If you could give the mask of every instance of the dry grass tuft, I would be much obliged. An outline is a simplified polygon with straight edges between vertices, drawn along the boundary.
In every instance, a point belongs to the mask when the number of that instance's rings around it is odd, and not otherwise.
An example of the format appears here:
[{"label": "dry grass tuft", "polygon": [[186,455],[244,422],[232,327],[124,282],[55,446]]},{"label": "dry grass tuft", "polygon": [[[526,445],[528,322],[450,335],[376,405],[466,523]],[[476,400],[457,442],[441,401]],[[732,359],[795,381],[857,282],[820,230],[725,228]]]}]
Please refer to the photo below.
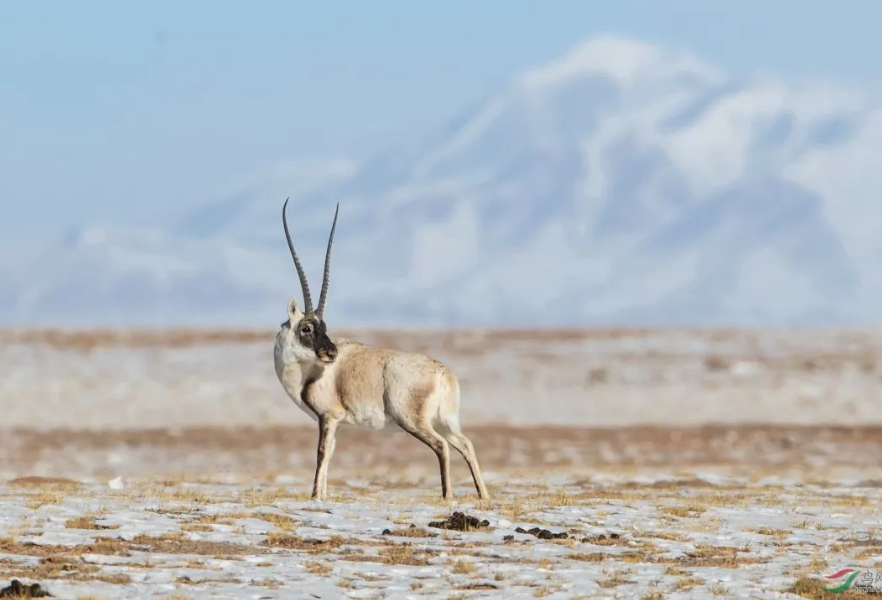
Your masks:
[{"label": "dry grass tuft", "polygon": [[438,537],[437,535],[427,530],[414,526],[406,528],[400,528],[391,530],[387,535],[412,538],[431,538]]},{"label": "dry grass tuft", "polygon": [[601,552],[596,552],[592,553],[575,553],[567,555],[568,559],[592,563],[600,563],[610,559],[616,558],[622,556]]},{"label": "dry grass tuft", "polygon": [[65,528],[73,529],[96,530],[110,530],[119,529],[119,525],[114,525],[106,526],[97,524],[95,516],[81,516],[76,518],[68,519],[65,523]]},{"label": "dry grass tuft", "polygon": [[411,544],[401,544],[399,545],[387,546],[380,550],[380,562],[387,564],[421,566],[428,564],[428,553],[424,550],[418,552]]},{"label": "dry grass tuft", "polygon": [[528,498],[528,502],[537,507],[560,507],[581,504],[580,497],[565,490],[558,490],[543,492],[539,494],[532,495]]},{"label": "dry grass tuft", "polygon": [[266,506],[273,506],[276,502],[283,501],[305,501],[310,498],[310,494],[304,492],[298,493],[293,493],[284,489],[278,488],[276,489],[251,489],[241,494],[238,499],[238,502],[250,508]]},{"label": "dry grass tuft", "polygon": [[687,590],[702,585],[703,581],[691,576],[686,576],[678,578],[674,584],[674,588],[678,590]]},{"label": "dry grass tuft", "polygon": [[676,517],[687,518],[696,518],[701,516],[707,509],[706,507],[697,505],[691,505],[689,506],[669,506],[660,508],[659,512]]},{"label": "dry grass tuft", "polygon": [[777,538],[783,538],[788,536],[792,533],[787,530],[771,528],[767,527],[761,527],[751,530],[747,530],[758,534],[770,536]]},{"label": "dry grass tuft", "polygon": [[65,555],[58,555],[45,557],[36,565],[4,560],[0,561],[0,568],[3,574],[3,578],[26,578],[31,580],[62,579],[81,581],[92,579],[94,575],[98,570],[98,566],[83,563],[74,557]]},{"label": "dry grass tuft", "polygon": [[617,570],[611,574],[609,579],[598,581],[598,585],[608,589],[617,587],[623,585],[635,583],[626,579],[627,572]]},{"label": "dry grass tuft", "polygon": [[620,546],[631,547],[631,541],[623,537],[619,536],[611,537],[613,536],[605,536],[603,537],[598,537],[589,539],[590,543],[599,546]]},{"label": "dry grass tuft", "polygon": [[180,529],[185,532],[211,532],[215,530],[210,524],[198,523],[185,523],[180,525]]},{"label": "dry grass tuft", "polygon": [[319,575],[327,575],[333,571],[333,567],[326,563],[314,562],[309,562],[304,565],[308,573]]},{"label": "dry grass tuft", "polygon": [[145,548],[152,552],[172,554],[191,554],[229,558],[238,557],[242,555],[260,553],[260,547],[230,542],[216,542],[204,540],[188,540],[185,533],[172,533],[158,536],[139,535],[134,537],[129,547],[134,550],[141,550]]},{"label": "dry grass tuft", "polygon": [[654,539],[660,540],[677,541],[682,541],[686,539],[684,535],[676,532],[666,531],[655,531],[650,535]]},{"label": "dry grass tuft", "polygon": [[258,518],[257,515],[245,512],[232,512],[228,513],[218,513],[202,515],[195,519],[194,523],[209,524],[235,525],[235,519]]},{"label": "dry grass tuft", "polygon": [[0,560],[0,570],[5,578],[18,578],[30,580],[100,581],[108,583],[124,585],[132,582],[127,574],[113,574],[101,573],[98,566],[84,562],[78,557],[58,553],[44,557],[37,565],[14,561]]},{"label": "dry grass tuft", "polygon": [[272,547],[276,547],[310,552],[311,553],[324,553],[338,548],[347,542],[344,537],[335,535],[327,539],[317,539],[305,538],[298,535],[286,533],[269,532],[264,545]]},{"label": "dry grass tuft", "polygon": [[45,505],[54,504],[60,504],[66,496],[49,489],[41,489],[38,493],[29,496],[30,501],[27,505],[28,508],[35,510]]},{"label": "dry grass tuft", "polygon": [[686,556],[673,559],[674,564],[683,567],[718,567],[735,569],[744,564],[758,564],[766,561],[756,557],[738,557],[739,548],[727,546],[697,545],[694,551],[687,552]]},{"label": "dry grass tuft", "polygon": [[833,593],[825,591],[823,582],[815,579],[805,578],[801,578],[795,582],[788,591],[793,594],[814,600],[851,600],[866,599],[868,594],[851,590],[846,590],[839,593]]},{"label": "dry grass tuft", "polygon": [[220,503],[228,500],[228,499],[216,493],[208,493],[199,489],[187,488],[177,486],[171,488],[165,487],[155,495],[162,501],[185,502],[189,504],[206,505]]},{"label": "dry grass tuft", "polygon": [[284,531],[289,531],[299,524],[299,521],[288,515],[273,513],[264,513],[260,512],[250,516],[270,523]]},{"label": "dry grass tuft", "polygon": [[121,573],[115,574],[100,574],[95,577],[95,580],[111,584],[118,585],[126,585],[131,583],[132,581],[129,575]]},{"label": "dry grass tuft", "polygon": [[470,574],[476,571],[475,565],[471,562],[463,560],[457,560],[453,563],[452,572],[456,574]]}]

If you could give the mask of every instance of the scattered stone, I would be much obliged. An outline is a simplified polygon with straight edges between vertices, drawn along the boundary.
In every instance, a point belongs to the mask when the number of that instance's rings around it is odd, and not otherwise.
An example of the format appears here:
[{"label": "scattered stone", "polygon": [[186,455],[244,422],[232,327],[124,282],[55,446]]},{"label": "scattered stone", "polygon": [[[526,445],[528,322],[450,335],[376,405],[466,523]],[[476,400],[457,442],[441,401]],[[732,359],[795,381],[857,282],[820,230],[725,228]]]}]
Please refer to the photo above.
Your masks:
[{"label": "scattered stone", "polygon": [[503,538],[504,541],[512,541],[514,540],[514,536],[512,535],[507,535],[503,536]]},{"label": "scattered stone", "polygon": [[566,539],[570,536],[565,532],[554,533],[549,530],[536,527],[531,528],[530,530],[526,530],[519,526],[515,531],[518,533],[530,534],[540,539]]},{"label": "scattered stone", "polygon": [[382,531],[382,535],[392,535],[392,530],[387,528]]},{"label": "scattered stone", "polygon": [[428,523],[429,527],[462,531],[469,531],[482,528],[489,527],[490,523],[486,518],[482,521],[476,518],[457,511],[453,513],[450,517],[442,521],[435,521]]},{"label": "scattered stone", "polygon": [[40,585],[36,583],[29,585],[22,584],[19,580],[13,579],[8,587],[0,589],[0,597],[11,598],[33,598],[52,597],[52,595],[43,589]]}]

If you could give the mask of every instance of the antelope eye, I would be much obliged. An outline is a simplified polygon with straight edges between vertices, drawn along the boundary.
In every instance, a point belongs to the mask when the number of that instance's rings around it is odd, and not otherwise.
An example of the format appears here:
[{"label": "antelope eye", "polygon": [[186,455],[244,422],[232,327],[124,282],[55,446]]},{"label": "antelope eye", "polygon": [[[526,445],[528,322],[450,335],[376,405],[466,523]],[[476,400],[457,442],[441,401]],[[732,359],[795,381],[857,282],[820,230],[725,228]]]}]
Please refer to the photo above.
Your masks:
[{"label": "antelope eye", "polygon": [[311,325],[303,325],[301,328],[301,333],[304,335],[308,335],[312,333],[313,329]]}]

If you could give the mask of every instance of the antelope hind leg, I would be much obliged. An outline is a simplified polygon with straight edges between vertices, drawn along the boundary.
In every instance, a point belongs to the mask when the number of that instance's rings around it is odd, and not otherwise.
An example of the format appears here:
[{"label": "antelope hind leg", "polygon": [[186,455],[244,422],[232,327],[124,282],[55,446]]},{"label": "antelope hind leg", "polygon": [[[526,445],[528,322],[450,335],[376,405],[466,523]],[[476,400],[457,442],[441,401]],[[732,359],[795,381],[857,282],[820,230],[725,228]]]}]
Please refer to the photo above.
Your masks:
[{"label": "antelope hind leg", "polygon": [[399,423],[403,429],[421,441],[432,449],[438,458],[441,476],[442,492],[443,499],[452,499],[452,489],[450,485],[449,458],[449,448],[445,439],[430,427],[422,428],[416,428],[404,423]]},{"label": "antelope hind leg", "polygon": [[489,495],[482,474],[476,454],[472,443],[462,432],[449,427],[440,428],[441,434],[463,457],[467,463],[472,475],[473,479],[479,498],[484,499],[489,499]]}]

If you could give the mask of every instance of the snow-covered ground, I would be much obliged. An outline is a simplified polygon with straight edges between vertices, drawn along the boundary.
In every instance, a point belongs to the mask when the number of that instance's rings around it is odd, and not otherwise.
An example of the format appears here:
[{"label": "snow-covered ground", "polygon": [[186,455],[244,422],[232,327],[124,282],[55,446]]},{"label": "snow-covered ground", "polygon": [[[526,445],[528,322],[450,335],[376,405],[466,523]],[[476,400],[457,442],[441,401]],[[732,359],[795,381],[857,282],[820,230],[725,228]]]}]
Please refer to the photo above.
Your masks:
[{"label": "snow-covered ground", "polygon": [[[23,479],[0,486],[0,580],[16,577],[39,582],[59,598],[478,598],[716,598],[787,598],[793,588],[812,598],[821,575],[882,561],[882,490],[878,481],[862,481],[858,473],[813,482],[794,474],[767,475],[710,469],[532,474],[489,478],[493,500],[479,503],[465,479],[457,483],[458,502],[446,504],[435,495],[437,482],[403,478],[384,479],[351,473],[331,481],[332,501],[315,504],[286,476],[262,481],[202,478],[200,482],[123,480],[70,482]],[[449,531],[428,525],[451,515],[458,510],[489,524],[472,531]],[[525,532],[536,527],[567,538],[546,540]]]},{"label": "snow-covered ground", "polygon": [[[15,579],[38,584],[63,599],[194,598],[613,598],[822,598],[820,578],[850,568],[873,574],[882,571],[882,484],[879,472],[882,335],[869,332],[628,331],[360,332],[368,343],[429,352],[452,366],[463,380],[463,427],[474,443],[493,498],[478,502],[462,459],[452,457],[456,501],[441,502],[436,458],[411,436],[342,430],[331,466],[328,503],[309,501],[317,431],[284,395],[272,369],[272,332],[0,332],[0,588]],[[447,531],[429,525],[459,510],[489,524],[472,531]],[[550,534],[520,533],[538,527]]]}]

